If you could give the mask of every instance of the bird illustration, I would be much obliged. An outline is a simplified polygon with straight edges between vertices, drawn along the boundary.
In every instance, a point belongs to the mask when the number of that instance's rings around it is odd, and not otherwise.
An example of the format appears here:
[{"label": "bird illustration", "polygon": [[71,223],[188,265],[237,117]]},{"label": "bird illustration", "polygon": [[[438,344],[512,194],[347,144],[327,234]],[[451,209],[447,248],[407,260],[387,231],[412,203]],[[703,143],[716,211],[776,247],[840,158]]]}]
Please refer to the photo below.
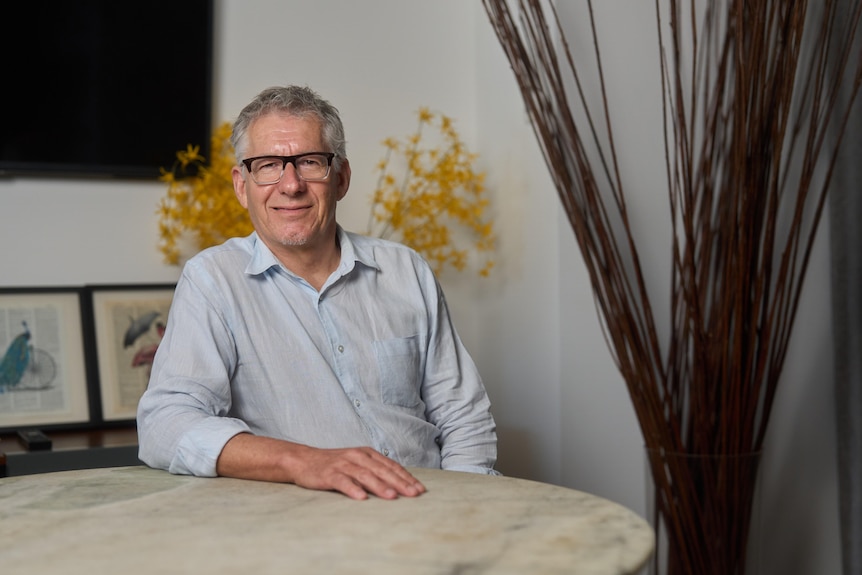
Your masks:
[{"label": "bird illustration", "polygon": [[30,347],[29,342],[31,335],[26,322],[22,322],[24,328],[24,332],[15,337],[9,346],[0,362],[0,393],[4,392],[4,388],[10,388],[16,386],[20,381],[30,361]]},{"label": "bird illustration", "polygon": [[131,363],[132,367],[146,366],[147,372],[147,376],[149,377],[156,352],[163,336],[165,331],[165,325],[161,322],[156,322],[156,329],[159,336],[159,343],[147,345],[139,349],[134,356]]},{"label": "bird illustration", "polygon": [[130,324],[125,333],[123,343],[125,348],[131,347],[139,337],[148,332],[154,320],[161,315],[159,311],[152,311],[135,318],[130,316]]}]

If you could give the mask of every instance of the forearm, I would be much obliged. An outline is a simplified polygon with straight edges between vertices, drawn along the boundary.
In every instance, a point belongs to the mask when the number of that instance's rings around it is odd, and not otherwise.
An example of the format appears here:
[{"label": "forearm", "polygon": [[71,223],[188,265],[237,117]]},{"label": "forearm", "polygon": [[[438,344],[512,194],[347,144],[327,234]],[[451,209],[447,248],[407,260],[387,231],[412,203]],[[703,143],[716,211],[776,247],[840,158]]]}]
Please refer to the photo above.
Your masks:
[{"label": "forearm", "polygon": [[217,474],[221,476],[276,482],[296,483],[296,476],[300,473],[303,459],[309,457],[310,447],[290,442],[267,437],[256,436],[249,433],[241,433],[236,435],[226,443],[217,460],[216,467]]},{"label": "forearm", "polygon": [[359,447],[339,449],[321,449],[281,440],[242,433],[230,439],[225,445],[218,459],[216,468],[219,475],[248,479],[291,483],[311,489],[338,491],[354,499],[365,499],[371,494],[384,499],[394,499],[400,496],[417,496],[425,491],[424,486],[403,467],[369,447]]}]

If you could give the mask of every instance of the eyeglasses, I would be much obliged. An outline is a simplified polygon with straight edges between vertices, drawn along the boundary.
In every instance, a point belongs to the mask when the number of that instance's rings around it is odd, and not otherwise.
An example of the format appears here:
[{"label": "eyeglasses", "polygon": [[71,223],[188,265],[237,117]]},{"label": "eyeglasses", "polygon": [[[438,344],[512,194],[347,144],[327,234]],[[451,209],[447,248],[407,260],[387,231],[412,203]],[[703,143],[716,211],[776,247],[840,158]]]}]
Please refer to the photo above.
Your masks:
[{"label": "eyeglasses", "polygon": [[336,154],[327,152],[310,152],[291,156],[263,156],[244,159],[242,161],[256,184],[261,185],[275,184],[281,180],[288,163],[292,164],[299,178],[306,181],[322,181],[328,179],[331,163]]}]

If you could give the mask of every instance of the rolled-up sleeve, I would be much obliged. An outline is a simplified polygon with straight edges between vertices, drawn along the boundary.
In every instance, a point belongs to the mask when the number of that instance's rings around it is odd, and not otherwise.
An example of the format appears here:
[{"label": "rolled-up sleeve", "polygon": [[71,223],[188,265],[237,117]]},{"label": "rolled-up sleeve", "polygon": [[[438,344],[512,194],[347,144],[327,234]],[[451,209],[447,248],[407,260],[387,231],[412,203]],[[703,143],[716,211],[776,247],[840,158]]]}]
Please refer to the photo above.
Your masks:
[{"label": "rolled-up sleeve", "polygon": [[248,424],[238,419],[226,416],[232,406],[229,375],[235,355],[229,331],[213,305],[184,273],[177,284],[164,336],[156,354],[148,387],[138,405],[139,458],[147,465],[174,473],[202,476],[215,476],[217,459],[228,440],[237,434],[249,431]]},{"label": "rolled-up sleeve", "polygon": [[491,405],[478,370],[459,337],[451,321],[444,296],[438,284],[436,285],[437,301],[428,308],[436,311],[431,320],[430,343],[426,360],[423,388],[427,418],[441,430],[441,468],[448,470],[500,475],[493,469],[497,458],[496,424],[491,412]]}]

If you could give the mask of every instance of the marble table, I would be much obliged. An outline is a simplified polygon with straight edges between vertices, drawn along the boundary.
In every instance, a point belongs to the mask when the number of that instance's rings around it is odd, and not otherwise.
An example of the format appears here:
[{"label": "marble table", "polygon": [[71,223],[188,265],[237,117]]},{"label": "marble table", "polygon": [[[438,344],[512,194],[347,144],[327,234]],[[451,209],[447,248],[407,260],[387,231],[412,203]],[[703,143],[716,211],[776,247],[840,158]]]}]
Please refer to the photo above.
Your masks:
[{"label": "marble table", "polygon": [[341,494],[308,490],[290,485],[221,478],[194,478],[136,466],[50,473],[0,479],[0,571],[4,575],[147,574],[373,574],[377,575],[508,574],[635,574],[649,559],[654,545],[654,532],[642,518],[620,505],[583,492],[528,480],[425,469],[411,469],[429,490],[418,498],[351,500]]}]

